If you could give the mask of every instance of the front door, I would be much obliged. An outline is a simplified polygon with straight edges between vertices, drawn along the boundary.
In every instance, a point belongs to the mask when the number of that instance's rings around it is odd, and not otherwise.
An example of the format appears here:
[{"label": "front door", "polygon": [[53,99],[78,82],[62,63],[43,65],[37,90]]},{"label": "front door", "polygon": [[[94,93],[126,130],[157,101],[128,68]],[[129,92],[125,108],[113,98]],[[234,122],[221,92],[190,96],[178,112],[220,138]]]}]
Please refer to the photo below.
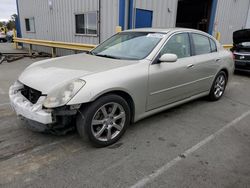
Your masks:
[{"label": "front door", "polygon": [[180,33],[172,36],[168,41],[160,52],[159,57],[165,53],[169,53],[176,54],[179,59],[175,62],[163,62],[151,65],[149,71],[149,90],[148,95],[147,110],[151,110],[183,99],[194,95],[194,91],[193,89],[195,82],[198,79],[193,75],[195,61],[193,56],[191,56],[191,49],[189,35],[186,33]]}]

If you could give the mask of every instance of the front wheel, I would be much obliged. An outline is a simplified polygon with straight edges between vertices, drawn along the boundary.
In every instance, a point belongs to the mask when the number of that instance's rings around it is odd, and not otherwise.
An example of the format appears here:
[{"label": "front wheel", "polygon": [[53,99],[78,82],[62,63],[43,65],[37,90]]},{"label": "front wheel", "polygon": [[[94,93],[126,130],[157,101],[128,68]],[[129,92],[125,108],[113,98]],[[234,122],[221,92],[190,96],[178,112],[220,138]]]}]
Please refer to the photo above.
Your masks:
[{"label": "front wheel", "polygon": [[109,94],[111,95],[106,95],[98,99],[92,103],[88,106],[80,110],[80,112],[77,117],[77,129],[81,137],[86,138],[92,143],[96,146],[101,147],[107,146],[112,144],[119,140],[124,133],[130,121],[130,109],[128,103],[121,97],[117,95]]},{"label": "front wheel", "polygon": [[213,101],[219,100],[223,95],[226,87],[227,81],[227,77],[224,71],[220,71],[215,78],[215,79],[211,88],[209,96],[209,99]]}]

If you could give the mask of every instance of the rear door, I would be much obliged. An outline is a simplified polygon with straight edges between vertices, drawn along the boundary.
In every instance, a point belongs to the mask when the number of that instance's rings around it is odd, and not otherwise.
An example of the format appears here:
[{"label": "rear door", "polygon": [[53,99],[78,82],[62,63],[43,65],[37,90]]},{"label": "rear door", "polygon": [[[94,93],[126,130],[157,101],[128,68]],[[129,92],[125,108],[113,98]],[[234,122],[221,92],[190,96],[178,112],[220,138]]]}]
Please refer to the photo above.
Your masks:
[{"label": "rear door", "polygon": [[191,33],[191,37],[193,50],[195,59],[194,70],[193,75],[197,78],[195,88],[193,88],[196,92],[197,93],[201,93],[210,90],[210,88],[214,79],[215,75],[217,72],[221,59],[219,52],[217,52],[217,47],[215,41],[211,38],[205,35],[203,35],[199,33]]}]

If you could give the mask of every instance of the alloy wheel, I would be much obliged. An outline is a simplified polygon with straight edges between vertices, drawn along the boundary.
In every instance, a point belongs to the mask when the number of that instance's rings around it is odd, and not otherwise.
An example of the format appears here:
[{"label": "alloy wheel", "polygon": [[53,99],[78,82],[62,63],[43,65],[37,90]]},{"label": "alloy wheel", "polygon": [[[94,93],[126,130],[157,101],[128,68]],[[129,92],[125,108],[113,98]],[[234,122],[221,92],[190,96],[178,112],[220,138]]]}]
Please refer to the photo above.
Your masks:
[{"label": "alloy wheel", "polygon": [[218,98],[222,96],[224,92],[226,84],[226,79],[224,75],[222,74],[218,76],[215,83],[214,90],[214,94],[216,98]]},{"label": "alloy wheel", "polygon": [[102,141],[109,141],[117,137],[122,130],[125,124],[126,118],[126,116],[124,108],[119,104],[115,102],[111,102],[103,105],[97,110],[92,119],[91,126],[91,130],[93,135],[97,140]]}]

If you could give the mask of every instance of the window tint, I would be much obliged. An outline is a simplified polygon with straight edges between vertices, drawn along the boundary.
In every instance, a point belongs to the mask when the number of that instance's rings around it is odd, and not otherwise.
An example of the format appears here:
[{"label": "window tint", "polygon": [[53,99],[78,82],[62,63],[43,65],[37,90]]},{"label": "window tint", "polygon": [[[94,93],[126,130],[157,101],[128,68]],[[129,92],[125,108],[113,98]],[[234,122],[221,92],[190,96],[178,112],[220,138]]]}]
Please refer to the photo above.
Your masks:
[{"label": "window tint", "polygon": [[191,56],[190,50],[190,46],[189,37],[187,33],[180,33],[182,34],[177,34],[171,37],[163,48],[161,52],[160,51],[160,55],[162,55],[166,53],[169,53],[176,54],[178,58],[182,58]]},{"label": "window tint", "polygon": [[208,37],[198,34],[192,34],[194,45],[194,50],[196,55],[206,54],[211,52],[210,44],[209,39]]},{"label": "window tint", "polygon": [[87,12],[89,13],[79,14],[75,15],[76,27],[76,33],[79,34],[97,34],[97,12]]},{"label": "window tint", "polygon": [[211,39],[209,39],[210,41],[211,48],[211,52],[217,52],[217,49],[215,41]]}]

